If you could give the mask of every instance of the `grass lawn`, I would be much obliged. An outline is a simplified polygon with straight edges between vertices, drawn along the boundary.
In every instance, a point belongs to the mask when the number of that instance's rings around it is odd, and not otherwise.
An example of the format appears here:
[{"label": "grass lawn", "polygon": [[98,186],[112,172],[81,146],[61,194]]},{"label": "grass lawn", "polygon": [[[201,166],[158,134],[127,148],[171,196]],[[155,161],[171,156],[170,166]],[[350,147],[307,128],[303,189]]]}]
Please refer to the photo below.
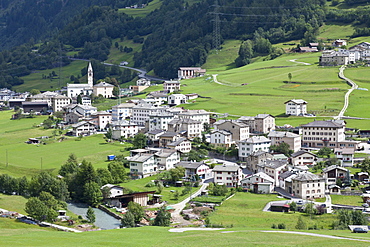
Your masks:
[{"label": "grass lawn", "polygon": [[342,39],[347,39],[352,35],[354,31],[354,27],[351,25],[340,25],[332,23],[330,24],[325,24],[321,26],[319,31],[320,33],[318,37],[318,40],[324,40],[324,42],[328,40],[333,41],[331,40]]},{"label": "grass lawn", "polygon": [[288,230],[295,230],[295,226],[297,222],[299,215],[303,216],[304,220],[308,227],[317,224],[320,229],[322,227],[327,230],[334,219],[334,216],[326,214],[319,216],[315,216],[311,219],[306,214],[296,213],[265,212],[261,211],[268,202],[282,200],[271,194],[256,194],[240,192],[233,197],[222,204],[222,206],[218,207],[216,211],[210,215],[210,220],[212,224],[232,225],[235,227],[242,227],[248,229],[271,229],[272,224],[284,223]]},{"label": "grass lawn", "polygon": [[134,17],[144,17],[156,9],[158,9],[161,7],[162,3],[162,1],[160,0],[154,0],[150,2],[149,2],[148,6],[144,8],[130,9],[123,8],[118,10],[118,11]]},{"label": "grass lawn", "polygon": [[208,70],[208,72],[213,71],[220,71],[235,68],[234,62],[235,60],[238,56],[238,52],[240,47],[241,41],[235,40],[226,40],[222,46],[222,49],[216,53],[217,52],[213,50],[208,54],[206,63],[201,67]]},{"label": "grass lawn", "polygon": [[[110,50],[110,53],[106,62],[114,64],[120,64],[120,62],[124,61],[128,62],[128,66],[133,66],[134,63],[133,58],[135,53],[141,51],[142,47],[143,44],[135,43],[131,40],[125,40],[121,42],[120,39],[115,39],[113,40],[112,41],[112,45],[113,44]],[[126,46],[133,49],[133,51],[129,53],[124,52],[120,52],[119,48],[116,48],[115,45],[116,41],[119,45],[120,46],[124,47]]]},{"label": "grass lawn", "polygon": [[[186,187],[176,187],[170,186],[168,187],[164,187],[161,193],[160,194],[164,197],[160,198],[164,201],[166,201],[170,204],[175,204],[181,201],[190,196],[190,194],[181,195],[182,190]],[[125,183],[121,183],[120,186],[131,189],[132,190],[137,192],[148,191],[155,191],[158,189],[155,187],[145,187],[146,184],[153,180],[155,180],[158,178],[155,176],[150,176],[152,177],[148,177],[141,179],[133,180],[129,180],[131,181]],[[170,191],[178,191],[179,193],[179,199],[177,200],[174,199],[173,192]],[[199,188],[193,187],[192,192],[196,192]]]},{"label": "grass lawn", "polygon": [[[70,78],[71,74],[77,77],[79,74],[81,77],[81,69],[88,66],[88,63],[85,61],[72,61],[70,64],[61,68],[61,82],[59,86],[59,68],[35,71],[29,75],[22,77],[24,84],[12,87],[14,91],[15,90],[18,92],[30,91],[32,89],[37,89],[43,91],[54,91],[62,87],[66,87],[67,83],[71,83]],[[42,79],[42,75],[49,75],[53,70],[58,76],[51,79]]]},{"label": "grass lawn", "polygon": [[[180,233],[175,233],[169,232],[167,227],[148,227],[108,230],[91,232],[75,233],[71,233],[49,230],[35,226],[17,222],[11,219],[6,219],[0,218],[0,226],[1,246],[88,246],[120,246],[123,242],[125,246],[161,246],[165,247],[182,246],[236,246],[245,243],[249,246],[344,246],[364,246],[365,242],[335,239],[329,241],[325,238],[292,234],[268,233],[257,231],[250,231],[240,228],[231,229],[231,232],[221,233],[225,230],[217,231],[188,231]],[[367,235],[357,235],[351,234],[347,231],[309,231],[313,233],[326,234],[350,237],[354,238],[369,239]]]},{"label": "grass lawn", "polygon": [[25,205],[27,201],[27,199],[22,196],[11,195],[7,195],[3,194],[0,193],[0,208],[5,209],[10,211],[14,211],[22,214],[26,214],[26,212],[24,210]]},{"label": "grass lawn", "polygon": [[[106,143],[102,135],[96,135],[84,138],[80,141],[73,137],[67,137],[67,139],[61,142],[50,140],[50,144],[38,146],[24,143],[31,137],[50,136],[52,130],[46,130],[32,126],[42,123],[41,122],[47,117],[43,116],[30,119],[10,120],[11,111],[0,112],[0,173],[6,173],[12,176],[20,177],[21,176],[31,176],[43,169],[51,171],[56,173],[59,168],[67,159],[70,153],[75,153],[79,161],[85,159],[93,164],[95,168],[103,167],[106,168],[108,163],[106,160],[107,155],[112,154],[123,154],[128,155],[124,148],[131,144],[119,144],[119,142],[110,143]],[[6,166],[6,158],[8,155],[8,166]]]},{"label": "grass lawn", "polygon": [[192,200],[193,201],[197,202],[214,203],[220,203],[227,197],[221,196],[200,196],[202,197],[197,197]]},{"label": "grass lawn", "polygon": [[[351,205],[356,206],[361,206],[363,203],[362,198],[359,196],[354,196],[336,195],[331,195],[332,203],[335,204]],[[321,198],[319,199],[314,200],[320,202],[325,202],[325,198]]]}]

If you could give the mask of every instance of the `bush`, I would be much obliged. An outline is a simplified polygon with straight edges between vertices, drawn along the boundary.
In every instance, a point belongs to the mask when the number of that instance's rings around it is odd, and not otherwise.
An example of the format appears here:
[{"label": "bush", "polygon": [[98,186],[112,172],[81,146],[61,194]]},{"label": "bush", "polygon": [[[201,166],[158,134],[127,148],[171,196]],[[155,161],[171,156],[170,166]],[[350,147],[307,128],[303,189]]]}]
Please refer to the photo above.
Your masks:
[{"label": "bush", "polygon": [[156,186],[154,182],[150,181],[152,182],[148,182],[145,186],[146,187],[152,187]]},{"label": "bush", "polygon": [[273,229],[277,229],[277,227],[274,223],[271,227]]},{"label": "bush", "polygon": [[278,229],[286,229],[286,225],[284,223],[280,223],[279,225],[278,223]]}]

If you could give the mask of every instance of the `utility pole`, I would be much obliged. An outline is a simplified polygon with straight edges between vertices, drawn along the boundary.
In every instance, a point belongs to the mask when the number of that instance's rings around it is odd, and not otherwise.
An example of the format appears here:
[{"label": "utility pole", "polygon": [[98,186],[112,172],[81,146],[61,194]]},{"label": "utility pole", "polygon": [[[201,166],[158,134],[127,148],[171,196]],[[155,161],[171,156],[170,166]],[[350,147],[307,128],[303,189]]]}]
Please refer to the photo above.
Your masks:
[{"label": "utility pole", "polygon": [[41,167],[41,171],[43,168],[42,169],[43,164],[43,160],[41,156],[41,163],[40,161]]},{"label": "utility pole", "polygon": [[6,167],[8,167],[8,150],[6,148]]},{"label": "utility pole", "polygon": [[213,15],[214,13],[213,34],[213,47],[216,51],[217,55],[220,48],[220,28],[219,7],[218,2],[219,1],[215,0],[215,7]]}]

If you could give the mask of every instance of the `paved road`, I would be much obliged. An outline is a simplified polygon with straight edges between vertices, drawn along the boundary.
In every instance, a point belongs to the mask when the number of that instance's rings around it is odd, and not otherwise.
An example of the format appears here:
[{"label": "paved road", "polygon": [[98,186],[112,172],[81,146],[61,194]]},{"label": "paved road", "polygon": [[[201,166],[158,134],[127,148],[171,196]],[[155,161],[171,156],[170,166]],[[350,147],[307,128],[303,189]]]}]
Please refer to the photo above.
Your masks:
[{"label": "paved road", "polygon": [[188,221],[184,220],[182,216],[180,215],[181,211],[185,208],[186,204],[187,203],[193,198],[198,196],[201,192],[207,188],[208,184],[209,183],[203,183],[200,189],[194,193],[190,196],[179,203],[171,205],[169,206],[171,206],[175,209],[173,213],[171,213],[171,217],[173,218],[174,223],[180,223],[181,225],[185,225],[192,224]]},{"label": "paved road", "polygon": [[344,66],[344,65],[340,67],[338,76],[342,79],[347,81],[347,83],[351,85],[351,89],[349,89],[347,93],[345,95],[345,101],[344,105],[342,109],[338,115],[339,116],[334,117],[334,119],[341,120],[339,119],[343,118],[344,114],[348,107],[349,101],[349,97],[350,95],[353,91],[354,90],[358,88],[358,86],[356,83],[349,79],[344,76],[344,73],[343,73],[346,66]]}]

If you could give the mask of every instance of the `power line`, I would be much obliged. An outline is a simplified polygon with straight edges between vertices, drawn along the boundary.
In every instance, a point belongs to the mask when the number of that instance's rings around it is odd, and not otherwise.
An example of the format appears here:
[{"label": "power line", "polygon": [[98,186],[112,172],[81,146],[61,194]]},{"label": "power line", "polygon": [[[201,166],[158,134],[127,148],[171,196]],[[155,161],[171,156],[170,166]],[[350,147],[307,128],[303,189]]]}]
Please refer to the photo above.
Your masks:
[{"label": "power line", "polygon": [[219,1],[215,0],[215,9],[213,14],[214,14],[213,32],[213,47],[216,51],[217,54],[218,52],[218,51],[220,47],[220,39],[221,41],[220,34],[220,24],[219,11],[219,7],[218,2]]}]

